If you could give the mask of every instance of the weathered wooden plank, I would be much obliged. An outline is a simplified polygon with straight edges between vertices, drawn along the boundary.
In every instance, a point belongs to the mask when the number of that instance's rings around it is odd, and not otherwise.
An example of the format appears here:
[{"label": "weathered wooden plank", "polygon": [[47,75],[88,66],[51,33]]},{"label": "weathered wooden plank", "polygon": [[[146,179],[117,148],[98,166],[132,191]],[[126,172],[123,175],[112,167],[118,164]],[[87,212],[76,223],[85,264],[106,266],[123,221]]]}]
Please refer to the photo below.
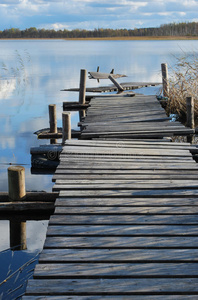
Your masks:
[{"label": "weathered wooden plank", "polygon": [[191,163],[189,164],[195,165],[195,163],[192,156],[178,156],[179,157],[165,156],[125,156],[107,155],[109,156],[95,155],[95,156],[87,154],[80,154],[76,155],[68,154],[70,155],[65,154],[61,154],[61,162],[62,160],[65,165],[65,161],[66,161],[71,164],[71,162],[77,163],[81,163],[83,160],[85,163],[90,163],[90,159],[93,162],[99,162],[101,163],[106,162],[110,163],[112,162],[116,163],[120,163],[122,162],[126,164],[127,163],[146,163],[159,164],[163,163],[168,164],[172,163],[173,164],[186,164]]},{"label": "weathered wooden plank", "polygon": [[[146,116],[141,116],[138,118],[133,117],[133,119],[129,118],[126,117],[125,120],[122,120],[118,119],[115,121],[112,119],[111,125],[120,124],[126,123],[126,122],[131,124],[132,123],[143,123],[158,122],[163,123],[161,122],[166,122],[172,120],[172,118],[170,117],[161,117],[161,119],[158,115],[158,117]],[[95,123],[87,120],[85,121],[78,122],[78,126],[98,125],[103,124],[101,125],[106,125],[110,123],[104,119],[104,121],[100,120],[99,120],[96,122]]]},{"label": "weathered wooden plank", "polygon": [[186,198],[181,197],[181,198],[177,197],[173,198],[145,198],[147,197],[141,198],[137,198],[133,197],[129,198],[110,198],[112,199],[106,198],[86,198],[81,197],[77,198],[72,198],[66,197],[68,198],[57,198],[56,201],[56,207],[60,206],[67,207],[84,207],[88,208],[89,206],[92,207],[100,207],[105,209],[105,207],[111,207],[109,208],[116,207],[122,207],[122,208],[126,207],[128,208],[132,206],[139,207],[146,207],[144,206],[151,207],[149,206],[157,207],[161,207],[163,206],[168,208],[169,206],[170,211],[172,206],[180,207],[197,206],[198,206],[198,198]]},{"label": "weathered wooden plank", "polygon": [[124,148],[116,147],[118,148],[102,147],[85,147],[87,146],[79,148],[74,146],[67,146],[63,147],[62,153],[67,154],[75,154],[82,153],[83,150],[86,153],[93,154],[97,154],[110,155],[108,154],[115,155],[147,155],[145,156],[154,155],[165,155],[178,156],[178,154],[182,156],[190,156],[191,154],[186,150],[180,150],[179,153],[176,153],[175,150],[169,149],[170,150],[158,149],[147,149],[141,148],[143,149],[129,148]]},{"label": "weathered wooden plank", "polygon": [[147,140],[141,141],[143,140],[126,140],[128,141],[122,140],[114,140],[116,141],[110,140],[67,140],[66,143],[66,145],[76,145],[80,146],[83,145],[87,145],[89,146],[93,145],[101,147],[106,145],[109,146],[113,147],[119,145],[117,144],[121,144],[124,147],[130,147],[134,145],[143,145],[144,148],[147,145],[152,146],[157,148],[160,146],[162,146],[166,148],[168,147],[173,148],[171,147],[183,148],[187,149],[196,147],[196,145],[191,145],[190,143],[186,143],[182,142],[182,143],[175,142],[171,142],[161,141],[155,140],[155,144],[154,141]]},{"label": "weathered wooden plank", "polygon": [[23,201],[19,202],[0,202],[0,212],[25,212],[30,211],[35,212],[48,211],[53,211],[54,209],[54,203],[52,202],[45,202],[40,201],[30,202]]},{"label": "weathered wooden plank", "polygon": [[198,278],[191,278],[187,279],[183,278],[178,278],[166,279],[167,278],[159,279],[154,278],[152,279],[134,279],[132,278],[128,279],[124,278],[122,279],[74,279],[76,280],[68,279],[64,279],[60,280],[56,279],[30,280],[26,290],[27,295],[71,295],[92,295],[96,294],[105,295],[134,295],[139,294],[143,295],[152,293],[153,294],[173,294],[177,293],[185,295],[185,294],[198,295]]},{"label": "weathered wooden plank", "polygon": [[150,190],[134,190],[117,190],[113,190],[64,190],[59,193],[60,197],[79,197],[83,196],[90,197],[130,197],[141,197],[141,198],[145,196],[148,197],[161,197],[159,196],[168,197],[179,197],[177,196],[189,197],[198,196],[198,190],[186,189],[176,189],[172,190],[168,189]]},{"label": "weathered wooden plank", "polygon": [[94,169],[99,171],[100,170],[105,171],[106,169],[109,173],[110,170],[116,170],[116,172],[122,170],[126,170],[125,172],[129,170],[141,170],[139,169],[146,170],[153,170],[164,169],[173,170],[171,169],[177,170],[177,174],[180,170],[188,170],[190,171],[194,169],[198,172],[198,168],[197,165],[193,163],[189,164],[188,163],[178,164],[177,163],[173,164],[160,163],[156,164],[155,163],[151,164],[147,163],[137,163],[139,162],[131,163],[110,163],[106,163],[102,164],[92,161],[88,164],[84,165],[82,162],[82,164],[73,162],[74,163],[68,164],[67,160],[62,160],[61,164],[57,167],[62,169],[73,170],[69,172],[71,172],[76,169],[83,171],[84,170],[88,170],[89,172],[90,173],[94,171]]},{"label": "weathered wooden plank", "polygon": [[39,263],[55,263],[86,262],[140,262],[184,262],[198,262],[197,249],[134,249],[79,249],[43,249],[39,257]]},{"label": "weathered wooden plank", "polygon": [[81,248],[85,248],[89,249],[96,248],[103,248],[132,249],[143,248],[152,249],[168,248],[189,249],[198,248],[198,237],[190,237],[186,236],[186,237],[181,236],[167,237],[137,237],[139,236],[131,237],[132,236],[127,237],[121,236],[123,237],[114,237],[110,236],[106,237],[99,236],[95,237],[88,236],[76,237],[78,236],[72,237],[50,237],[49,235],[44,244],[44,248],[54,249],[58,248],[62,249],[77,248],[75,249]]},{"label": "weathered wooden plank", "polygon": [[73,226],[65,225],[67,226],[59,225],[53,225],[49,224],[47,232],[47,236],[58,236],[56,237],[63,236],[145,236],[145,237],[149,236],[153,237],[158,236],[198,236],[198,230],[197,225],[193,226],[193,225],[163,225],[112,225],[71,225]]},{"label": "weathered wooden plank", "polygon": [[115,176],[120,175],[142,174],[153,175],[157,175],[161,174],[168,175],[168,174],[172,175],[176,174],[187,175],[197,174],[198,176],[198,169],[180,168],[167,168],[163,167],[159,169],[157,164],[155,168],[139,169],[140,168],[127,169],[116,169],[116,173],[112,168],[111,170],[107,169],[82,169],[74,168],[76,169],[67,168],[67,166],[63,164],[62,164],[58,166],[56,170],[56,174],[76,174],[83,175],[87,174],[100,175],[110,175],[114,174]]},{"label": "weathered wooden plank", "polygon": [[130,215],[123,214],[117,215],[108,214],[98,215],[99,214],[81,215],[78,214],[74,215],[61,215],[57,214],[51,216],[50,220],[50,224],[57,225],[65,225],[80,224],[85,225],[89,224],[94,225],[116,225],[120,224],[127,225],[125,224],[132,225],[138,224],[137,225],[143,224],[146,225],[157,225],[155,224],[164,225],[164,224],[171,225],[185,225],[183,224],[193,225],[198,224],[198,216],[190,214],[181,215],[177,215],[171,214],[170,210],[169,214],[163,215],[151,215],[153,214],[147,215],[148,214]]},{"label": "weathered wooden plank", "polygon": [[[90,174],[80,175],[78,176],[74,175],[56,174],[55,176],[54,174],[52,181],[64,180],[65,184],[74,183],[75,181],[75,184],[82,183],[86,183],[89,181],[94,182],[101,181],[102,179],[106,181],[107,184],[110,180],[112,182],[116,182],[120,180],[121,183],[124,178],[126,183],[132,179],[137,180],[143,180],[143,179],[147,180],[148,176],[148,175],[141,174],[137,175],[133,174],[127,175],[119,175],[115,174],[115,177],[112,173],[112,175],[94,175]],[[154,181],[159,179],[168,180],[193,180],[197,180],[197,175],[179,175],[181,174],[175,175],[151,175],[150,173],[149,179]],[[75,179],[78,178],[78,180]]]},{"label": "weathered wooden plank", "polygon": [[[180,126],[165,124],[161,125],[161,129],[160,126],[159,128],[160,124],[153,123],[145,124],[138,124],[134,126],[134,123],[133,125],[125,123],[123,125],[122,123],[121,130],[123,132],[129,132],[131,133],[136,132],[134,133],[141,132],[149,132],[147,131],[154,132],[159,132],[168,131],[172,132],[173,130],[176,131],[180,131],[178,130],[184,131],[184,129],[183,127],[179,125]],[[94,133],[101,132],[105,132],[103,131],[112,132],[120,131],[116,128],[119,128],[119,126],[111,125],[106,125],[100,124],[102,125],[96,125],[91,126],[89,125],[83,130],[83,134],[86,133],[86,134],[89,133],[96,132]]]},{"label": "weathered wooden plank", "polygon": [[82,146],[86,146],[110,147],[125,147],[129,148],[133,146],[133,147],[154,148],[158,148],[156,149],[162,148],[167,149],[173,148],[178,150],[180,149],[184,149],[188,150],[196,148],[196,146],[195,145],[191,145],[188,143],[160,142],[156,142],[154,143],[149,141],[127,141],[121,140],[113,141],[103,140],[105,141],[89,140],[67,140],[65,145],[75,146],[77,145],[78,147]]},{"label": "weathered wooden plank", "polygon": [[115,180],[111,181],[103,180],[90,180],[74,181],[68,180],[68,182],[65,182],[65,180],[56,180],[56,185],[55,183],[54,189],[59,189],[59,186],[61,186],[61,189],[99,189],[97,188],[104,189],[112,189],[116,188],[123,189],[135,189],[148,188],[149,189],[170,188],[168,189],[181,187],[184,188],[190,188],[194,189],[198,188],[198,184],[197,180],[187,180],[186,178],[185,182],[180,180],[166,179],[168,180],[162,179],[164,180],[156,179],[155,181],[147,179],[143,180],[132,179],[128,180]]},{"label": "weathered wooden plank", "polygon": [[124,167],[129,166],[133,166],[131,167],[138,166],[146,166],[150,165],[154,167],[157,166],[175,167],[179,166],[184,167],[188,166],[190,170],[190,168],[195,168],[195,166],[198,170],[196,163],[192,159],[179,161],[176,159],[175,161],[173,160],[168,161],[168,156],[166,161],[166,159],[160,159],[160,156],[156,161],[148,158],[145,161],[140,159],[136,159],[130,160],[130,156],[128,160],[126,155],[123,157],[123,161],[121,158],[121,155],[112,159],[108,159],[108,155],[106,159],[99,158],[95,158],[91,156],[89,157],[91,158],[83,161],[83,159],[76,158],[72,154],[70,160],[68,156],[61,156],[61,164],[63,165],[67,163],[68,167],[74,165],[74,166],[78,165],[80,166],[85,164],[86,168],[95,165],[99,165],[103,166],[104,165],[108,165],[108,167],[114,167],[114,169],[117,165],[119,169],[122,164]]},{"label": "weathered wooden plank", "polygon": [[190,190],[197,190],[198,193],[198,185],[197,181],[188,181],[190,182],[184,181],[185,182],[177,181],[176,180],[172,182],[169,180],[163,181],[165,182],[159,181],[150,181],[148,180],[144,182],[139,181],[135,181],[135,180],[128,183],[109,183],[94,184],[96,183],[90,184],[77,184],[79,185],[71,184],[64,184],[64,181],[59,180],[61,181],[56,182],[56,183],[53,188],[53,191],[59,191],[70,190],[74,191],[79,190],[83,190],[83,192],[87,191],[94,190],[96,194],[98,189],[100,192],[104,190],[111,190],[130,191],[134,192],[136,190],[162,190],[166,189],[171,190],[169,189],[175,190],[183,188],[183,189]]},{"label": "weathered wooden plank", "polygon": [[[157,295],[159,296],[153,295],[151,296],[147,295],[145,299],[145,296],[135,295],[134,297],[133,295],[127,296],[122,296],[124,295],[118,296],[114,295],[113,298],[115,300],[134,300],[132,299],[139,300],[185,300],[195,300],[196,295],[177,295],[173,294],[175,295],[161,295],[163,296]],[[108,300],[112,300],[112,296],[107,296],[103,295],[103,296],[98,295],[94,296],[65,296],[59,296],[55,295],[57,296],[24,296],[23,295],[22,300],[48,300],[94,300],[100,300],[104,299]]]},{"label": "weathered wooden plank", "polygon": [[169,206],[153,207],[151,206],[139,207],[137,203],[137,206],[130,206],[124,207],[120,206],[116,207],[115,206],[97,207],[70,207],[56,206],[55,210],[55,214],[107,214],[170,214],[168,213],[175,214],[198,214],[198,206],[173,206],[170,208]]},{"label": "weathered wooden plank", "polygon": [[154,132],[146,133],[132,133],[122,132],[108,133],[108,132],[100,134],[101,133],[96,133],[92,134],[90,133],[83,135],[83,132],[81,135],[81,139],[107,139],[105,138],[113,139],[113,140],[122,138],[125,139],[162,139],[166,137],[170,138],[176,135],[185,136],[191,134],[195,134],[190,130],[186,130],[188,131],[174,132],[166,132],[152,133]]},{"label": "weathered wooden plank", "polygon": [[[91,79],[108,79],[110,74],[112,73],[108,73],[94,72],[87,72],[91,75],[89,75]],[[118,78],[122,77],[126,77],[126,75],[120,74],[112,74],[113,77]]]},{"label": "weathered wooden plank", "polygon": [[116,279],[121,278],[162,278],[175,278],[173,277],[181,278],[187,278],[198,277],[198,272],[197,263],[190,263],[192,262],[184,263],[152,263],[124,263],[118,263],[120,264],[112,263],[85,263],[81,262],[80,264],[75,263],[59,264],[56,263],[50,264],[49,263],[36,265],[34,273],[34,279],[49,279],[84,278],[88,279],[99,278],[112,278]]},{"label": "weathered wooden plank", "polygon": [[108,137],[108,136],[112,137],[116,137],[120,138],[121,137],[125,137],[129,138],[132,137],[139,138],[160,137],[172,135],[185,135],[194,134],[194,129],[183,128],[181,129],[176,129],[178,130],[172,129],[163,129],[165,130],[158,129],[150,131],[148,130],[143,130],[142,132],[137,130],[138,131],[120,131],[116,130],[112,131],[107,131],[109,130],[98,132],[87,132],[87,133],[83,131],[81,135],[81,138],[95,138],[103,136],[104,137]]}]

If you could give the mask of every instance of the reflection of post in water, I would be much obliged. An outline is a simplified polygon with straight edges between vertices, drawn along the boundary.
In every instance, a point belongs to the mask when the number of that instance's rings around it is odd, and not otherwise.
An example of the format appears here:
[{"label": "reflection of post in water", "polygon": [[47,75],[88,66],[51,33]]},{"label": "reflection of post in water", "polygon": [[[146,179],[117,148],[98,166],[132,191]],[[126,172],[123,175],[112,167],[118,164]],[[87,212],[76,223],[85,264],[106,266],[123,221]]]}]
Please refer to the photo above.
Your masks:
[{"label": "reflection of post in water", "polygon": [[[21,166],[13,166],[8,168],[8,194],[11,201],[20,201],[24,199],[26,195],[25,184],[25,168]],[[16,250],[24,250],[27,248],[26,245],[26,222],[17,220],[17,218],[13,218],[10,222],[10,247],[17,247],[13,249]]]},{"label": "reflection of post in water", "polygon": [[10,220],[10,248],[13,248],[13,250],[23,250],[27,249],[26,238],[26,222],[24,221],[17,220],[17,218],[12,218],[14,219]]}]

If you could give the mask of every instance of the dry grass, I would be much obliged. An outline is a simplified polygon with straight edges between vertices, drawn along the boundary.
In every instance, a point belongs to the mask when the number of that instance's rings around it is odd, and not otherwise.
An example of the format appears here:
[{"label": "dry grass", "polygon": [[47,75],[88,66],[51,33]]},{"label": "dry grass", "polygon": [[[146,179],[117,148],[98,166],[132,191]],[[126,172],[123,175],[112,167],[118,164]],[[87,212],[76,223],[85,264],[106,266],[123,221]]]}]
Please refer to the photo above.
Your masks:
[{"label": "dry grass", "polygon": [[184,123],[186,122],[186,97],[191,95],[194,99],[195,107],[195,123],[198,124],[198,54],[194,53],[188,56],[184,53],[183,57],[177,59],[175,66],[171,68],[171,76],[169,80],[169,94],[168,96],[169,100],[166,109],[168,115],[172,113],[178,114],[180,120]]}]

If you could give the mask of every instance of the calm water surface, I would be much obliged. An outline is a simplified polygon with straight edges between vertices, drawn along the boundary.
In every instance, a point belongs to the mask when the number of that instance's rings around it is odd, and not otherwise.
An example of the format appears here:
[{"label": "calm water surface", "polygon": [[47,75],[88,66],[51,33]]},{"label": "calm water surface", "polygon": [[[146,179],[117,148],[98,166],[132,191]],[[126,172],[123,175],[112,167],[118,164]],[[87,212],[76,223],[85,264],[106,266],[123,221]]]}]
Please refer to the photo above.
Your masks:
[{"label": "calm water surface", "polygon": [[[48,143],[47,141],[39,141],[33,133],[40,129],[49,127],[48,114],[48,104],[57,104],[58,127],[61,125],[62,101],[78,101],[78,94],[74,92],[61,92],[61,89],[79,86],[79,79],[80,69],[87,69],[87,71],[96,71],[98,65],[101,72],[110,72],[113,67],[116,73],[126,74],[128,78],[119,79],[119,82],[134,81],[161,81],[161,63],[166,62],[173,65],[176,57],[183,55],[183,51],[189,53],[196,51],[198,47],[198,41],[75,41],[53,40],[25,40],[21,41],[13,40],[1,40],[0,45],[0,99],[1,103],[0,118],[0,124],[1,130],[0,135],[0,191],[7,191],[7,169],[10,164],[24,165],[26,170],[26,189],[51,191],[52,184],[50,175],[31,175],[31,164],[30,147]],[[48,221],[39,222],[27,222],[27,242],[28,250],[19,253],[5,252],[0,253],[0,263],[4,271],[1,274],[0,283],[8,273],[24,263],[24,258],[28,259],[36,254],[42,247]],[[9,248],[9,221],[0,221],[0,251]],[[99,84],[94,80],[87,79],[87,86],[94,86],[110,84],[110,82],[105,80]],[[77,130],[78,114],[72,113],[72,128]],[[159,92],[159,88],[148,88],[141,90],[146,93],[155,94]],[[0,285],[0,294],[5,295],[5,285]],[[39,233],[35,241],[35,232]],[[7,295],[5,299],[11,299]]]}]

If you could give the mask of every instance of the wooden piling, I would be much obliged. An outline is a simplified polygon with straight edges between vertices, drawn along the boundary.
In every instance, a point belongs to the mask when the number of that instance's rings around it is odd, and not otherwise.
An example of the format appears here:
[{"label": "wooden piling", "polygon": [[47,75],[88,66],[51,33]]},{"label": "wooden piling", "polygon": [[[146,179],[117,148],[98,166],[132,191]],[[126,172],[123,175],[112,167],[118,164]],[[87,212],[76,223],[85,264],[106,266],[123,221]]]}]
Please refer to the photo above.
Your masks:
[{"label": "wooden piling", "polygon": [[168,72],[168,68],[166,63],[162,63],[161,65],[162,77],[163,89],[163,93],[164,97],[168,97],[169,93],[169,87]]},{"label": "wooden piling", "polygon": [[187,123],[187,127],[193,128],[195,127],[194,120],[194,98],[190,96],[189,95],[186,99],[186,107]]},{"label": "wooden piling", "polygon": [[[51,104],[47,107],[49,107],[49,119],[50,129],[50,133],[57,133],[57,125],[56,110],[56,106],[55,104]],[[57,140],[55,139],[50,139],[50,144],[56,144],[57,142]]]},{"label": "wooden piling", "polygon": [[81,69],[80,78],[80,84],[79,99],[79,103],[81,104],[85,104],[85,100],[86,86],[86,79],[87,71],[85,69]]},{"label": "wooden piling", "polygon": [[14,201],[18,201],[23,199],[26,195],[25,184],[25,168],[21,166],[13,166],[8,168],[8,194],[10,199]]},{"label": "wooden piling", "polygon": [[51,104],[47,107],[49,107],[49,117],[50,129],[50,133],[57,133],[57,126],[56,111],[56,106],[55,104]]},{"label": "wooden piling", "polygon": [[[188,127],[194,129],[195,126],[194,121],[194,98],[190,96],[189,95],[186,99],[186,120],[187,118],[186,125]],[[187,142],[188,142],[192,144],[194,143],[194,135],[188,135],[187,138]]]},{"label": "wooden piling", "polygon": [[71,114],[67,112],[63,112],[62,115],[62,126],[63,130],[62,135],[62,144],[64,144],[66,140],[71,139]]}]

